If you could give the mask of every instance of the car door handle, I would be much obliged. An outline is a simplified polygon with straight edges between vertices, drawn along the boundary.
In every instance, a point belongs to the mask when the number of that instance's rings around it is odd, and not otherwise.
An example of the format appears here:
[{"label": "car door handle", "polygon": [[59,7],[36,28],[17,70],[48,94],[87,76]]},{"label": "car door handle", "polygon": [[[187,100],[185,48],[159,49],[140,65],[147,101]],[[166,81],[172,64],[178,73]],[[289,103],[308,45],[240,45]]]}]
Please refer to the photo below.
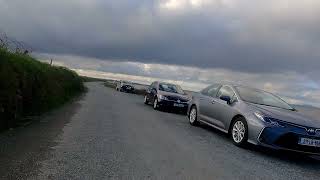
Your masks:
[{"label": "car door handle", "polygon": [[211,100],[211,104],[215,104],[216,103],[215,100]]}]

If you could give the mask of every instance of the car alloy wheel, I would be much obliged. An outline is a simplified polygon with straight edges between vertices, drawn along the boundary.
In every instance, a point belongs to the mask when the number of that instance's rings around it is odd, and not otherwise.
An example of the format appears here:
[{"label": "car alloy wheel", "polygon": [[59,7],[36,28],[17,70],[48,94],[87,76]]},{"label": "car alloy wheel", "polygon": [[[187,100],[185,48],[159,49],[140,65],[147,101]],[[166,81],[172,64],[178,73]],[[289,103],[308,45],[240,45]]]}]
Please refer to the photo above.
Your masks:
[{"label": "car alloy wheel", "polygon": [[153,104],[153,108],[155,109],[158,109],[158,99],[156,97]]},{"label": "car alloy wheel", "polygon": [[145,95],[144,99],[144,103],[147,104],[148,104],[148,102],[147,95]]},{"label": "car alloy wheel", "polygon": [[235,145],[240,146],[242,146],[246,144],[248,137],[248,130],[246,122],[243,118],[238,118],[233,124],[231,133],[232,139]]},{"label": "car alloy wheel", "polygon": [[189,123],[192,125],[196,125],[198,121],[197,120],[197,110],[195,106],[193,106],[190,111],[189,116]]}]

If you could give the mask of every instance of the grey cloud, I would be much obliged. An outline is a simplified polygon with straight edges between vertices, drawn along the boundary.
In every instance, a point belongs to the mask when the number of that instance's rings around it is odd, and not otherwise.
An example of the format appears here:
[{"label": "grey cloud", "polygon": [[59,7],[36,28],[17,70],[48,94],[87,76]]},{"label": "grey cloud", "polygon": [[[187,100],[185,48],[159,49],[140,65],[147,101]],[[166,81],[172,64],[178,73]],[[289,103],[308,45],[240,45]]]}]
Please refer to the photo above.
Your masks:
[{"label": "grey cloud", "polygon": [[277,0],[256,1],[246,0],[242,1],[202,0],[194,1],[194,6],[190,0],[176,0],[176,5],[168,0],[112,0],[108,1],[96,0],[59,0],[53,1],[35,0],[31,2],[23,0],[0,0],[0,27],[9,34],[32,45],[39,52],[45,53],[66,54],[103,59],[112,59],[117,62],[126,60],[149,63],[174,64],[207,68],[213,67],[224,68],[245,72],[271,72],[294,71],[302,73],[316,72],[320,67],[319,57],[320,7],[319,1],[315,0],[300,1],[296,0],[291,1]]}]

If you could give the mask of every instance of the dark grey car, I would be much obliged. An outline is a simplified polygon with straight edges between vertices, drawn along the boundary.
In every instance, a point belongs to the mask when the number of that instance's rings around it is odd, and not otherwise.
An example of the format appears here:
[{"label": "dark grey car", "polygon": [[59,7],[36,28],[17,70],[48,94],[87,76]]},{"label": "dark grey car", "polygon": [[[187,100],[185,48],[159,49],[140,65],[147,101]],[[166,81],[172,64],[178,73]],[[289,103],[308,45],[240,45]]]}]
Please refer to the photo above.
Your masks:
[{"label": "dark grey car", "polygon": [[165,108],[176,109],[181,110],[185,112],[187,111],[190,99],[188,95],[184,92],[180,86],[174,84],[155,81],[157,82],[153,82],[147,90],[144,100],[144,103],[147,104],[152,103],[154,109]]},{"label": "dark grey car", "polygon": [[280,149],[319,154],[320,150],[320,121],[303,115],[298,111],[293,108],[279,97],[267,92],[253,88],[228,84],[215,84],[206,88],[199,93],[194,94],[188,110],[188,116],[190,124],[195,125],[200,122],[204,123],[231,135],[231,138],[235,145],[242,146],[248,142],[257,145],[267,146],[276,149]]}]

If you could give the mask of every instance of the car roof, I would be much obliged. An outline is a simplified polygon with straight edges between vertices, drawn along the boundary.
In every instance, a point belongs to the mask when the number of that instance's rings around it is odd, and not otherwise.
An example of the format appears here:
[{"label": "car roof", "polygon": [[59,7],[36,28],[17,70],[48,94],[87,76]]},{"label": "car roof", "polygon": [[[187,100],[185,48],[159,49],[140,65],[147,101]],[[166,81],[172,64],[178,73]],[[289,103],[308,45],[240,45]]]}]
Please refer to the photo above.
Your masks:
[{"label": "car roof", "polygon": [[245,88],[253,90],[265,92],[270,93],[272,92],[265,91],[265,90],[252,87],[243,85],[231,85],[236,88],[237,87]]},{"label": "car roof", "polygon": [[270,93],[273,94],[270,92],[266,91],[262,89],[255,88],[250,86],[237,83],[223,82],[219,82],[215,83],[212,83],[210,86],[214,84],[218,84],[222,86],[229,86],[234,88],[234,89],[238,87],[246,88],[254,90],[259,91]]},{"label": "car roof", "polygon": [[248,88],[253,89],[260,90],[262,89],[259,89],[245,85],[237,83],[223,82],[215,82],[217,83],[213,83],[210,85],[217,84],[224,86],[239,87]]},{"label": "car roof", "polygon": [[172,83],[164,82],[158,82],[159,86],[161,84],[165,84],[169,85],[178,86],[180,87],[180,85]]}]

